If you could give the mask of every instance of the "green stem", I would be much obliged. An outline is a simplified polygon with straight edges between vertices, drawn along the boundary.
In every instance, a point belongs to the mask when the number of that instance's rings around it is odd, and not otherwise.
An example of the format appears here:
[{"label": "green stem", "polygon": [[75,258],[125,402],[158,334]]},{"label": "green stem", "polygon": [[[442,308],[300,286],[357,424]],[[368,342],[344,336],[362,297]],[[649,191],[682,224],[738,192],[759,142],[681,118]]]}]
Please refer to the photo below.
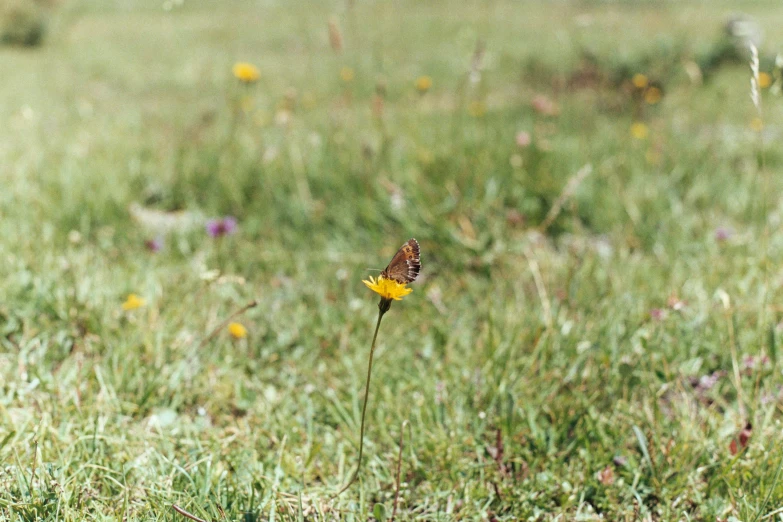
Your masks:
[{"label": "green stem", "polygon": [[335,496],[336,497],[340,495],[348,489],[355,481],[360,471],[363,453],[363,448],[366,413],[369,395],[370,384],[374,353],[376,346],[376,342],[379,329],[383,315],[388,311],[388,304],[384,306],[383,298],[379,306],[379,314],[373,337],[367,371],[367,375],[361,419],[359,446],[359,451],[356,469],[350,479]]}]

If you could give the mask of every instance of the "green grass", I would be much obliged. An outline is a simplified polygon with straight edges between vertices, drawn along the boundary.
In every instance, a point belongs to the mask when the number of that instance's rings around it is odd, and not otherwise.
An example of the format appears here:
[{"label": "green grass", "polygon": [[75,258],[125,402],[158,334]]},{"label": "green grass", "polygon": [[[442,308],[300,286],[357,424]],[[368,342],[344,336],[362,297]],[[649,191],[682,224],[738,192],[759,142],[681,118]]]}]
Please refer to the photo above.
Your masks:
[{"label": "green grass", "polygon": [[[0,461],[0,517],[4,520],[185,520],[170,509],[175,503],[203,518],[235,520],[368,520],[379,503],[391,514],[401,425],[406,419],[399,520],[659,520],[759,520],[783,504],[780,427],[783,383],[778,352],[783,296],[781,281],[781,100],[764,92],[764,144],[753,130],[747,63],[726,61],[699,84],[689,82],[682,63],[698,61],[718,45],[733,3],[470,2],[270,2],[189,0],[165,12],[161,2],[73,0],[54,9],[42,48],[0,47]],[[409,236],[421,242],[423,271],[410,296],[392,306],[381,327],[373,374],[363,468],[358,482],[339,498],[332,498],[355,466],[364,378],[378,300],[360,281],[382,267]],[[159,235],[132,218],[133,203],[157,211],[238,217],[238,233],[215,241],[201,226],[169,233],[162,252],[150,253],[143,242]],[[651,107],[635,101],[627,80],[638,71],[665,84],[662,102]],[[576,173],[587,164],[593,167],[543,234],[537,229]],[[774,39],[783,17],[775,1],[745,6]],[[235,341],[218,325],[254,298],[259,303],[239,318],[249,338]],[[256,63],[263,75],[256,85],[238,86],[230,71],[235,61]],[[345,37],[342,54],[329,48],[328,18],[336,18]],[[536,94],[557,102],[558,115],[540,115],[530,106]],[[479,82],[467,80],[478,41],[485,49]],[[121,305],[130,292],[146,298],[146,306],[126,313]],[[577,89],[575,71],[597,72],[598,81]],[[425,73],[434,79],[430,92],[417,94],[413,82]],[[747,423],[753,424],[746,448],[729,449]],[[646,122],[649,136],[635,140],[628,131],[634,121]],[[514,143],[518,131],[530,131],[534,144],[522,149]],[[381,118],[371,108],[380,84],[385,95]],[[771,39],[761,47],[767,64],[779,46]],[[715,239],[719,226],[734,230],[728,241]],[[356,71],[352,83],[340,80],[343,66]]]}]

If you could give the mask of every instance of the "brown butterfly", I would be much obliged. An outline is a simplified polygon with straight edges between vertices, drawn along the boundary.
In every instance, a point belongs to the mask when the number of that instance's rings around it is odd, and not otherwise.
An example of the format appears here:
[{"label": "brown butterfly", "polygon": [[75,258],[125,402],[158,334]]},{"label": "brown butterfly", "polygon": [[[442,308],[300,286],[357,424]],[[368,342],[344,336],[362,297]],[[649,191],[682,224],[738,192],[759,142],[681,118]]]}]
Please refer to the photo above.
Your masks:
[{"label": "brown butterfly", "polygon": [[414,281],[419,274],[421,268],[420,255],[420,248],[418,243],[415,239],[411,238],[401,247],[393,257],[388,266],[381,272],[381,276],[387,279],[394,280],[402,284],[406,284]]}]

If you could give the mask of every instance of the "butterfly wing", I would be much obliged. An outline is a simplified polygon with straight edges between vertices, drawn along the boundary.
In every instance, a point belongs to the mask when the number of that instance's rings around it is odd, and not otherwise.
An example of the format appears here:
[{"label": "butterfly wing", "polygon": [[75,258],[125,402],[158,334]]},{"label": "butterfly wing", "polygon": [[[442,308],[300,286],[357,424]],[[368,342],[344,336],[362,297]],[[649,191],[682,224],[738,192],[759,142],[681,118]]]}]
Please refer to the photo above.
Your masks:
[{"label": "butterfly wing", "polygon": [[420,255],[420,248],[418,243],[415,239],[411,238],[398,250],[385,270],[382,271],[381,276],[394,280],[402,284],[406,284],[414,281],[419,274],[421,268]]}]

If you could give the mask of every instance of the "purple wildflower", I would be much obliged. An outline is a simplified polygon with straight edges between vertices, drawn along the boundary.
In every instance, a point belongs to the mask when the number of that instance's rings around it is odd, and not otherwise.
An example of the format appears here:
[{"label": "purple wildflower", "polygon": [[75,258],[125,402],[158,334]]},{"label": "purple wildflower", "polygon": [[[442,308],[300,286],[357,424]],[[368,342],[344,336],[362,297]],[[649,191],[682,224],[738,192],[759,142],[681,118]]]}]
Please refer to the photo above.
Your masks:
[{"label": "purple wildflower", "polygon": [[658,308],[654,308],[649,311],[650,316],[653,320],[660,321],[664,320],[666,315],[666,311],[662,309]]},{"label": "purple wildflower", "polygon": [[766,367],[769,363],[769,358],[766,356],[761,356],[755,357],[752,355],[746,355],[743,360],[743,365],[745,369],[751,370],[755,369],[759,366]]},{"label": "purple wildflower", "polygon": [[729,240],[733,235],[733,230],[729,228],[725,227],[717,227],[714,232],[715,236],[715,239],[720,242]]},{"label": "purple wildflower", "polygon": [[153,239],[149,239],[145,241],[145,247],[151,252],[156,253],[162,250],[164,243],[162,237],[158,237]]},{"label": "purple wildflower", "polygon": [[709,375],[704,375],[700,376],[697,383],[695,387],[700,391],[705,391],[709,390],[714,387],[725,374],[725,372],[721,371],[716,371]]},{"label": "purple wildflower", "polygon": [[236,230],[237,226],[237,219],[231,216],[228,216],[223,218],[209,220],[206,224],[206,231],[211,237],[215,238],[233,234]]}]

